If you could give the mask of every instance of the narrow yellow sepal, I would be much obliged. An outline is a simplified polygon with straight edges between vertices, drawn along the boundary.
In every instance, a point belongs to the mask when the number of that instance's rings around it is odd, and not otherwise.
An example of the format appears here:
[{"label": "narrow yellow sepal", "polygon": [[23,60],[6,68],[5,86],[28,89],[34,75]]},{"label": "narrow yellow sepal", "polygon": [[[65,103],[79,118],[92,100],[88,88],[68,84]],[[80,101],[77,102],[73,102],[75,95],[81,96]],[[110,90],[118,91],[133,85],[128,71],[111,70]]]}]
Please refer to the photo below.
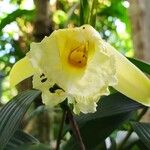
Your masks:
[{"label": "narrow yellow sepal", "polygon": [[24,57],[24,58],[18,61],[12,68],[9,76],[10,80],[10,86],[12,87],[16,85],[25,79],[33,75],[34,74],[34,70],[32,66],[27,57]]},{"label": "narrow yellow sepal", "polygon": [[112,53],[116,58],[116,75],[118,80],[118,84],[114,86],[115,89],[119,91],[125,95],[138,102],[144,105],[149,106],[150,106],[150,81],[146,75],[141,71],[133,64],[126,58],[116,50],[113,47],[109,46],[108,47],[110,48],[108,48],[111,54]]}]

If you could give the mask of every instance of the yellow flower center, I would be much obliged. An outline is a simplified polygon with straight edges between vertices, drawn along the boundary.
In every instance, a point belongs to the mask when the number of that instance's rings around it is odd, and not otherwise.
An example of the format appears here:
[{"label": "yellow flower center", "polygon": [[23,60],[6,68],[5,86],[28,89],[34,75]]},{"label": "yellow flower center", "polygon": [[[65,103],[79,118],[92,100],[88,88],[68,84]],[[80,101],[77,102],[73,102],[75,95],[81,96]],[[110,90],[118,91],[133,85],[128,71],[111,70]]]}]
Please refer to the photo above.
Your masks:
[{"label": "yellow flower center", "polygon": [[68,62],[72,65],[76,67],[82,68],[86,66],[87,62],[87,58],[88,54],[87,53],[86,46],[84,45],[82,45],[78,47],[71,51],[68,57]]}]

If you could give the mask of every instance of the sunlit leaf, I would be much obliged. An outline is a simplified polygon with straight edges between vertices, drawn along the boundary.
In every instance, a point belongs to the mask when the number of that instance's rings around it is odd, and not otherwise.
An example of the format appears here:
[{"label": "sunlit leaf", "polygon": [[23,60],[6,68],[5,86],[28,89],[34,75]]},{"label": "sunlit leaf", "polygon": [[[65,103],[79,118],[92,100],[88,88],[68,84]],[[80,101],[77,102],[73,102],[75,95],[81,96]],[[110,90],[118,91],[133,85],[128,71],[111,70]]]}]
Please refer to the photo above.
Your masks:
[{"label": "sunlit leaf", "polygon": [[26,16],[24,15],[33,16],[34,11],[32,10],[25,10],[17,9],[16,11],[12,12],[12,13],[7,15],[6,17],[1,20],[0,25],[0,35],[1,33],[3,28],[7,25],[16,20],[17,17]]}]

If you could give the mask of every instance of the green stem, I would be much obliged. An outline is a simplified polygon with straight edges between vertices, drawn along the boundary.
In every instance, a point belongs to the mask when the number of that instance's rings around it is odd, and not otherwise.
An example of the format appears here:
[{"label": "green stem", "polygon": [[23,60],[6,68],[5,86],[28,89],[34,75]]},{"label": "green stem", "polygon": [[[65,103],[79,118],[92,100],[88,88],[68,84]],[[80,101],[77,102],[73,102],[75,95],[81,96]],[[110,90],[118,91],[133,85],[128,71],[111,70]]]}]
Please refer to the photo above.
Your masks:
[{"label": "green stem", "polygon": [[[133,131],[133,130],[131,127],[126,136],[120,145],[119,144],[118,150],[122,150],[128,140],[131,135]],[[145,108],[144,108],[138,116],[136,120],[137,121],[138,121],[144,116],[148,109],[148,107],[147,107]]]},{"label": "green stem", "polygon": [[97,10],[98,0],[93,0],[91,11],[90,15],[89,24],[93,26],[94,28],[96,23],[96,18]]},{"label": "green stem", "polygon": [[88,0],[80,0],[80,26],[84,24],[87,24],[88,23],[90,8],[89,9],[89,4]]},{"label": "green stem", "polygon": [[58,135],[57,141],[56,150],[59,150],[59,148],[61,141],[63,129],[66,117],[66,113],[67,115],[66,110],[63,110],[62,120],[61,123]]}]

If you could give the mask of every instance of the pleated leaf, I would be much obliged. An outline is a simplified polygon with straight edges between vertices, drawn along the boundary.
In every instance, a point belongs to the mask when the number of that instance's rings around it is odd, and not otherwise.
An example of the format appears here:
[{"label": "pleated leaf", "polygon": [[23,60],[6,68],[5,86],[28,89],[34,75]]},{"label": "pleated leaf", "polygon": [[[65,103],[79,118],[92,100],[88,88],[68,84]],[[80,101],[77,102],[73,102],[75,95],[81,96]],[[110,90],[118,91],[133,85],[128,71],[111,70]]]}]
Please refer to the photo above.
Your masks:
[{"label": "pleated leaf", "polygon": [[145,145],[149,150],[150,148],[150,123],[143,123],[137,122],[133,122],[131,123],[135,132],[136,132],[140,139]]},{"label": "pleated leaf", "polygon": [[28,109],[31,104],[35,99],[37,97],[40,95],[40,92],[36,90],[29,90],[21,93],[8,102],[0,111],[0,146],[1,146],[0,148],[3,149],[18,128],[21,121],[24,115]]},{"label": "pleated leaf", "polygon": [[14,148],[14,150],[21,145],[26,144],[33,144],[31,145],[35,144],[39,144],[39,141],[37,139],[30,135],[20,130],[17,130],[9,141],[9,142],[4,149],[5,150],[13,150]]},{"label": "pleated leaf", "polygon": [[43,144],[39,143],[40,144],[33,145],[29,144],[25,144],[21,146],[20,146],[16,149],[13,150],[51,150],[50,146],[48,145]]},{"label": "pleated leaf", "polygon": [[124,95],[120,93],[116,93],[102,98],[101,99],[98,103],[97,111],[95,113],[87,114],[81,114],[80,116],[76,116],[77,121],[80,123],[80,124],[85,122],[94,120],[99,118],[112,116],[124,113],[133,111],[143,107],[145,107],[139,103],[136,102],[132,100]]}]

